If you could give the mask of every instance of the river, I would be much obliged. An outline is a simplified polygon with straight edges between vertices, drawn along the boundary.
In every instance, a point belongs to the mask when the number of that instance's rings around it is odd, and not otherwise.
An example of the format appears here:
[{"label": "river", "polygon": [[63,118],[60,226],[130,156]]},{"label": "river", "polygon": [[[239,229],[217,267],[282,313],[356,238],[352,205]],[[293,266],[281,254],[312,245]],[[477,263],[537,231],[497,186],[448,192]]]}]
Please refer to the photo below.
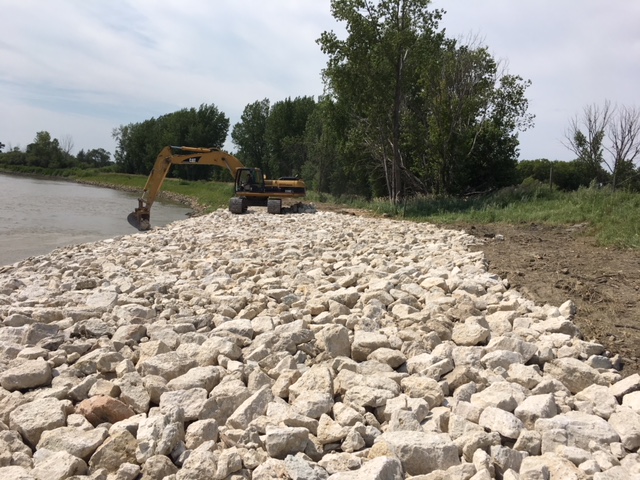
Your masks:
[{"label": "river", "polygon": [[[48,253],[56,248],[67,245],[85,243],[137,232],[127,221],[127,216],[137,205],[137,194],[58,180],[0,174],[0,266],[8,265],[29,257]],[[162,202],[155,202],[152,213],[152,225],[161,226],[179,220],[185,219],[190,210],[184,206]]]}]

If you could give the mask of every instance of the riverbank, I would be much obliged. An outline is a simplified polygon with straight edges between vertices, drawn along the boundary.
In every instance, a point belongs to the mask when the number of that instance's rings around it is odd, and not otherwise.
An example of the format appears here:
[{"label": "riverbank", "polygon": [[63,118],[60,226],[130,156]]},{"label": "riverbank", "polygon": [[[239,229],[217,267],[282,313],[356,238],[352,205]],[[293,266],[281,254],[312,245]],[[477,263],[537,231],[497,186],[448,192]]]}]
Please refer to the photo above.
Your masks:
[{"label": "riverbank", "polygon": [[267,478],[372,479],[444,476],[587,478],[605,470],[608,478],[631,478],[640,472],[639,375],[623,378],[616,369],[619,359],[601,345],[581,339],[572,318],[573,304],[537,305],[487,269],[482,253],[470,251],[478,240],[462,232],[422,224],[327,212],[274,216],[260,210],[237,216],[223,210],[142,233],[63,249],[18,264],[0,274],[0,429],[6,432],[1,438],[0,474],[36,478],[56,467],[72,475],[168,478]]}]

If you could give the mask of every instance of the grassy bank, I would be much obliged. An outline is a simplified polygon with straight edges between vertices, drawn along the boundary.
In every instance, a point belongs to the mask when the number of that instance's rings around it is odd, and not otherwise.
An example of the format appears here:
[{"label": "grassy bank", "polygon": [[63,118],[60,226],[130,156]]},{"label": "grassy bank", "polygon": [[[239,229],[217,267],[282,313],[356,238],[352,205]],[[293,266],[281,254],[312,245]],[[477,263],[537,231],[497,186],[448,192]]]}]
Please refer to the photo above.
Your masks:
[{"label": "grassy bank", "polygon": [[[221,207],[228,206],[229,200],[233,194],[233,187],[231,183],[190,181],[168,178],[163,183],[161,193],[170,199],[177,200],[192,199],[191,206],[198,205],[202,212],[209,212]],[[112,173],[84,172],[81,176],[74,176],[69,178],[76,181],[136,192],[142,192],[147,179],[145,176]]]},{"label": "grassy bank", "polygon": [[394,207],[385,200],[367,202],[357,199],[333,199],[325,195],[315,196],[317,200],[339,203],[356,208],[364,208],[382,215],[402,217],[408,219],[446,225],[503,223],[508,224],[519,224],[536,223],[560,225],[588,224],[587,232],[595,237],[600,246],[640,249],[640,194],[621,192],[613,192],[607,189],[582,189],[575,192],[561,192],[537,185],[524,185],[504,189],[489,195],[470,198],[440,198],[426,197],[410,200],[406,204]]},{"label": "grassy bank", "polygon": [[[589,224],[588,233],[595,236],[599,245],[612,247],[640,249],[640,194],[621,192],[613,192],[607,189],[582,189],[575,192],[560,192],[536,183],[532,183],[501,190],[490,195],[462,198],[448,197],[444,198],[424,197],[410,200],[396,208],[384,199],[367,201],[360,198],[335,197],[309,192],[307,202],[324,203],[368,210],[377,214],[445,225],[502,223],[509,224],[538,223],[560,225]],[[229,199],[233,194],[233,187],[229,183],[190,181],[166,178],[162,191],[171,193],[168,198],[191,199],[205,212],[228,206]],[[142,191],[146,181],[145,176],[120,174],[90,170],[80,170],[64,177],[72,180],[132,191]]]}]

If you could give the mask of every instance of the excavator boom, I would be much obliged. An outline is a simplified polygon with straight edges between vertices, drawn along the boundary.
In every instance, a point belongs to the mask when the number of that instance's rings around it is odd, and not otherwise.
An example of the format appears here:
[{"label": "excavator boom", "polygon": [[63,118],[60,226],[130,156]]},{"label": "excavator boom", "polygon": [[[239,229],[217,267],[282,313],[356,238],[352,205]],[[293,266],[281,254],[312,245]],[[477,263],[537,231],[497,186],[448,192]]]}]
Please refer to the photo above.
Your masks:
[{"label": "excavator boom", "polygon": [[293,197],[304,197],[306,193],[306,186],[302,180],[295,178],[288,178],[277,180],[265,180],[260,170],[255,168],[246,168],[238,158],[217,148],[205,148],[178,146],[167,146],[158,154],[141,196],[138,200],[138,206],[129,216],[129,222],[140,230],[146,230],[150,228],[150,210],[172,165],[212,165],[228,169],[235,181],[235,188],[236,196],[231,199],[230,204],[231,213],[244,213],[249,205],[264,205],[269,207],[269,212],[280,213],[282,198]]}]

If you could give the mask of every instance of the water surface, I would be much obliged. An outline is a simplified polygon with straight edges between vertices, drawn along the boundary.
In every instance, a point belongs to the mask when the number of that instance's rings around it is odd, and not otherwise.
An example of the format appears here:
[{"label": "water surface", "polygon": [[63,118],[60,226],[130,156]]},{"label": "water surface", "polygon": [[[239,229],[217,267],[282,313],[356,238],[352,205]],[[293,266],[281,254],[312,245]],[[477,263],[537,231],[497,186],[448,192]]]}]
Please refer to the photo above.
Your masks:
[{"label": "water surface", "polygon": [[[29,257],[48,253],[54,249],[65,245],[85,243],[137,232],[127,221],[127,216],[137,205],[138,194],[58,180],[0,174],[0,267]],[[185,219],[190,210],[184,206],[163,202],[155,202],[152,211],[152,226],[161,226],[179,220]]]}]

